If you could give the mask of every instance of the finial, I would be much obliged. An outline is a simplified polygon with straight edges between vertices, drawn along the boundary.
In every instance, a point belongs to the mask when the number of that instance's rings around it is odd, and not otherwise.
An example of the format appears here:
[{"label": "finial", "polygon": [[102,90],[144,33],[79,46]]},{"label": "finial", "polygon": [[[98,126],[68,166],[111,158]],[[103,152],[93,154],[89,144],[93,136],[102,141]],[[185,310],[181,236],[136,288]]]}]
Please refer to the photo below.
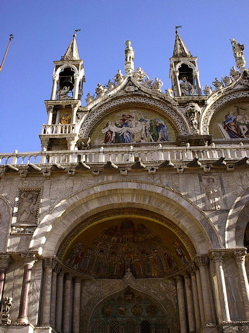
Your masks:
[{"label": "finial", "polygon": [[178,29],[183,27],[181,26],[175,26],[175,33],[178,34]]},{"label": "finial", "polygon": [[74,32],[73,37],[76,37],[77,36],[76,32],[78,32],[82,30],[80,29],[75,29]]}]

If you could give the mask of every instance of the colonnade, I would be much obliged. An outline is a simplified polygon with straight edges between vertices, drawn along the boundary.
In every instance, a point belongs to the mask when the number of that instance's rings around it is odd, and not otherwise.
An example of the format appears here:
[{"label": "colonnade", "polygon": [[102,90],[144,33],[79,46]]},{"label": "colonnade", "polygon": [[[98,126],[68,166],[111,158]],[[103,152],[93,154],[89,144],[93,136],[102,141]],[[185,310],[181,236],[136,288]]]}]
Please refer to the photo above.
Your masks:
[{"label": "colonnade", "polygon": [[[239,289],[242,296],[244,313],[240,314],[240,322],[245,322],[249,321],[248,311],[249,303],[249,294],[247,274],[245,268],[245,256],[246,252],[243,248],[238,250],[218,250],[210,251],[209,255],[197,256],[193,262],[189,264],[185,271],[175,277],[176,282],[178,303],[180,326],[180,333],[197,332],[205,327],[209,329],[231,323],[236,322],[233,318],[232,308],[231,304],[229,305],[227,285],[224,272],[224,266],[225,256],[232,256],[236,262],[239,279]],[[211,266],[213,263],[213,275],[211,272]],[[215,276],[216,283],[215,283],[211,276]]]},{"label": "colonnade", "polygon": [[[180,328],[181,333],[197,332],[205,327],[210,329],[215,327],[234,322],[233,307],[229,304],[227,284],[225,277],[224,266],[226,261],[226,257],[233,258],[234,262],[237,266],[238,286],[243,304],[243,313],[240,314],[240,321],[249,322],[249,294],[248,279],[245,267],[245,257],[246,253],[245,249],[234,249],[232,250],[222,249],[210,251],[208,255],[197,256],[181,273],[174,277],[176,283]],[[81,286],[81,278],[63,270],[61,265],[56,259],[50,258],[43,258],[43,272],[41,296],[39,326],[54,328],[57,333],[80,333]],[[23,273],[21,293],[18,316],[16,320],[16,324],[29,324],[29,300],[30,284],[32,280],[32,269],[37,259],[36,254],[28,253],[26,254],[21,254],[23,261]],[[0,254],[0,301],[4,293],[4,286],[6,278],[6,274],[11,256],[6,254]]]}]

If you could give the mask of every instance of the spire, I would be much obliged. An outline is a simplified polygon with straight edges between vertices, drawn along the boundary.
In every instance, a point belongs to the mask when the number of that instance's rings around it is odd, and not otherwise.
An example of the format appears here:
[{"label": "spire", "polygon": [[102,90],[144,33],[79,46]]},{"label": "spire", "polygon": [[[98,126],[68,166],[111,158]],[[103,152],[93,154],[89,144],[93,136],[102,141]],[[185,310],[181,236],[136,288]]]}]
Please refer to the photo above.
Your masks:
[{"label": "spire", "polygon": [[176,26],[176,33],[175,42],[174,46],[173,57],[192,57],[191,53],[188,50],[180,36],[177,29],[181,27],[182,26]]},{"label": "spire", "polygon": [[78,29],[74,31],[74,33],[73,38],[67,50],[64,55],[65,56],[62,56],[61,60],[80,60],[80,58],[77,45],[76,38],[77,35],[76,34],[77,31],[80,31],[80,29]]}]

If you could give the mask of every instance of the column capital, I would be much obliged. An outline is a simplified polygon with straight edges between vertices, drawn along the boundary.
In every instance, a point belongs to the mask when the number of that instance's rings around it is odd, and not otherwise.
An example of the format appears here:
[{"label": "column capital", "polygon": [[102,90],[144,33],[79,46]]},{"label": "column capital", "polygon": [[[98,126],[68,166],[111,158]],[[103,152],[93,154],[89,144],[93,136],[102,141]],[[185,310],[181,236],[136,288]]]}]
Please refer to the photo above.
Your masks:
[{"label": "column capital", "polygon": [[32,267],[37,260],[36,254],[32,253],[21,253],[20,255],[21,257],[24,261],[24,265],[32,265]]},{"label": "column capital", "polygon": [[56,261],[52,258],[43,258],[43,266],[45,269],[49,268],[54,269],[54,268],[56,265]]},{"label": "column capital", "polygon": [[239,250],[235,250],[234,253],[235,258],[237,263],[242,262],[246,261],[245,260],[246,250],[241,249]]},{"label": "column capital", "polygon": [[210,258],[214,260],[215,263],[221,263],[222,265],[224,254],[225,256],[225,252],[223,251],[218,252],[216,251],[211,251],[210,254]]},{"label": "column capital", "polygon": [[207,255],[199,255],[201,256],[197,256],[195,259],[195,263],[196,263],[198,267],[205,266],[207,266],[209,262],[209,259]]},{"label": "column capital", "polygon": [[191,276],[196,274],[197,268],[195,263],[194,262],[190,264],[187,269],[189,273]]},{"label": "column capital", "polygon": [[6,254],[0,254],[0,268],[5,268],[5,270],[8,266],[8,264],[10,260],[10,255]]}]

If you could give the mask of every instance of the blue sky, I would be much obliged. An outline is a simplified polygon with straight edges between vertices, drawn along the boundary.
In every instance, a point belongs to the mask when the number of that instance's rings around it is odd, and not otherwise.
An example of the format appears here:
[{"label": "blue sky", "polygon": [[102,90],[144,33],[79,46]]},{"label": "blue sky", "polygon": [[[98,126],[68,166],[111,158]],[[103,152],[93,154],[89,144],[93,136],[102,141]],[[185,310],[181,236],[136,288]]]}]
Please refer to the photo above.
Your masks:
[{"label": "blue sky", "polygon": [[171,87],[169,76],[169,59],[172,55],[176,25],[181,25],[180,34],[193,56],[197,56],[202,86],[211,85],[216,76],[219,79],[229,73],[231,67],[235,65],[230,41],[232,37],[245,46],[245,56],[249,64],[249,22],[248,18],[249,6],[248,0],[137,0],[8,0],[1,0],[0,59],[3,55],[8,41],[9,34],[15,34],[3,69],[0,73],[1,120],[0,125],[0,153],[13,152],[41,151],[39,136],[42,124],[47,120],[44,101],[50,97],[52,83],[53,61],[58,60],[65,52],[72,38],[74,29],[81,29],[77,36],[77,40],[80,56],[84,60],[86,77],[82,102],[84,106],[87,92],[94,93],[97,83],[105,84],[114,77],[119,68],[124,72],[124,42],[131,39],[135,54],[135,68],[141,67],[151,79],[158,77],[164,82],[163,90]]}]

